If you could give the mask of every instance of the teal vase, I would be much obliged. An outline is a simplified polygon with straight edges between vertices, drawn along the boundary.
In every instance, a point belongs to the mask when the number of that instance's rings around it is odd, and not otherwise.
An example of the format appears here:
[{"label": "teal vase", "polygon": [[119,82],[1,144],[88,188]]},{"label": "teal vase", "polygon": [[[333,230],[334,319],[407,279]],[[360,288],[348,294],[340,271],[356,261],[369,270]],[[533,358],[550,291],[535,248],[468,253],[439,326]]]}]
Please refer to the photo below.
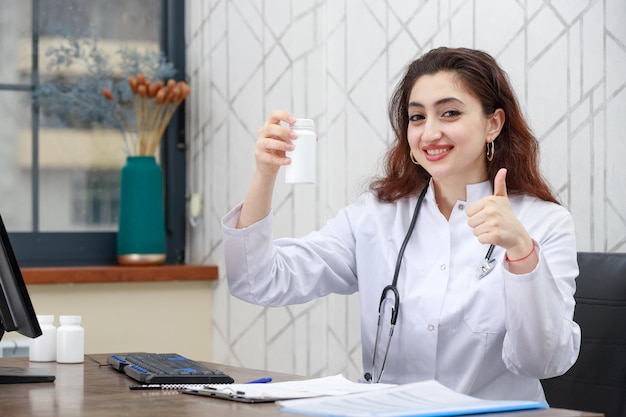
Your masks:
[{"label": "teal vase", "polygon": [[119,220],[117,239],[117,255],[118,263],[122,265],[156,265],[164,263],[166,257],[163,188],[162,172],[160,167],[153,156],[129,156],[121,173]]}]

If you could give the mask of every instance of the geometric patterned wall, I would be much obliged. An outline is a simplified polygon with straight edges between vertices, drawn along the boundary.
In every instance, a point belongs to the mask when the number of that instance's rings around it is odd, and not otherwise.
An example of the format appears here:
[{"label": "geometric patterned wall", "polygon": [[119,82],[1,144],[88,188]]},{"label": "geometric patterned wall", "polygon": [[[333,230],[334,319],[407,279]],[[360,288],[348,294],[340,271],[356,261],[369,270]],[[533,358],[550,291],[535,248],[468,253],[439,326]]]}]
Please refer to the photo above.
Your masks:
[{"label": "geometric patterned wall", "polygon": [[356,296],[331,296],[303,305],[280,308],[266,308],[246,304],[229,295],[224,275],[219,218],[244,198],[254,165],[253,151],[256,132],[273,108],[282,108],[316,121],[318,137],[318,182],[314,185],[287,185],[280,174],[273,201],[276,236],[299,236],[317,228],[360,193],[378,168],[390,135],[386,101],[408,62],[435,46],[463,46],[482,49],[494,55],[508,73],[535,134],[541,140],[542,166],[546,177],[576,220],[579,250],[626,252],[626,139],[626,3],[622,0],[451,0],[447,1],[351,0],[187,0],[187,71],[193,94],[188,98],[189,192],[200,194],[205,202],[201,216],[190,224],[188,250],[191,263],[217,263],[222,276],[214,288],[213,361],[319,377],[341,372],[354,380],[360,373],[359,305]]}]

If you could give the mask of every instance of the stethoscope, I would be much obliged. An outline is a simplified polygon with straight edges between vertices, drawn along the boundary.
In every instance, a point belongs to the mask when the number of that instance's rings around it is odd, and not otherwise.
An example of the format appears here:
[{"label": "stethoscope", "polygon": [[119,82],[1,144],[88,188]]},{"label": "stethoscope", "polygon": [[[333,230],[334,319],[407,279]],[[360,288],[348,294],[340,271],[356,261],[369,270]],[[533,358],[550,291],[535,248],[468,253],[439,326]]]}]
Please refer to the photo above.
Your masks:
[{"label": "stethoscope", "polygon": [[[405,237],[398,254],[392,283],[383,288],[379,303],[378,314],[377,329],[372,360],[372,373],[366,372],[364,375],[365,380],[371,383],[378,383],[382,377],[391,341],[398,316],[400,303],[400,298],[397,286],[397,282],[404,252],[415,226],[419,212],[429,186],[428,182],[419,195],[408,230]],[[391,293],[393,298],[393,306],[391,310],[390,330],[378,378],[374,379],[372,374],[376,375],[375,363],[381,327],[381,323],[383,307],[387,300],[388,293]],[[489,274],[493,269],[495,259],[491,259],[495,246],[491,244],[486,254],[480,269],[481,273],[478,277],[482,278]]]}]

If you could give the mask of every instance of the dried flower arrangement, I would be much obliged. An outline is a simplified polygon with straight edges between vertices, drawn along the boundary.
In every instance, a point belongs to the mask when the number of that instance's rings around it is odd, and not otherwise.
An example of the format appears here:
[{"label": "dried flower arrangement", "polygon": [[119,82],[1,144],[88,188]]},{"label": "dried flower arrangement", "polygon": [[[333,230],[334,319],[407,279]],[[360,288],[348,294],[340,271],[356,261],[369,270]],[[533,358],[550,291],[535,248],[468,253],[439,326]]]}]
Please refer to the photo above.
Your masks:
[{"label": "dried flower arrangement", "polygon": [[[118,108],[118,112],[128,131],[137,133],[131,142],[126,135],[127,145],[133,155],[154,155],[157,149],[169,122],[177,108],[189,94],[191,90],[185,81],[176,82],[172,77],[165,84],[160,80],[152,82],[146,78],[144,74],[140,72],[136,77],[128,76],[128,84],[133,93],[132,103],[127,103],[123,105],[135,108],[135,127],[134,131],[128,124],[124,116],[125,112]],[[102,90],[103,97],[119,106],[110,89],[106,88]]]},{"label": "dried flower arrangement", "polygon": [[[46,53],[49,60],[48,69],[60,75],[52,82],[40,84],[34,91],[33,100],[49,115],[69,115],[91,125],[118,129],[122,135],[126,153],[131,156],[155,154],[165,129],[172,115],[189,93],[189,86],[183,81],[176,82],[172,77],[177,73],[173,66],[160,52],[150,51],[143,52],[126,48],[118,50],[115,62],[100,48],[95,38],[67,36],[59,46],[49,48]],[[63,71],[71,67],[80,67],[81,73],[77,80],[65,76]]]},{"label": "dried flower arrangement", "polygon": [[[133,93],[133,100],[131,106],[135,111],[135,122],[136,128],[134,138],[127,146],[133,155],[154,155],[169,122],[176,109],[188,95],[190,91],[189,85],[183,81],[177,82],[173,79],[169,79],[165,85],[161,80],[153,82],[145,78],[144,73],[139,73],[137,77],[129,76],[128,83]],[[110,89],[103,89],[102,94],[106,99],[119,105],[116,101]],[[118,112],[128,131],[133,131],[127,123],[124,117],[125,112],[118,108]]]}]

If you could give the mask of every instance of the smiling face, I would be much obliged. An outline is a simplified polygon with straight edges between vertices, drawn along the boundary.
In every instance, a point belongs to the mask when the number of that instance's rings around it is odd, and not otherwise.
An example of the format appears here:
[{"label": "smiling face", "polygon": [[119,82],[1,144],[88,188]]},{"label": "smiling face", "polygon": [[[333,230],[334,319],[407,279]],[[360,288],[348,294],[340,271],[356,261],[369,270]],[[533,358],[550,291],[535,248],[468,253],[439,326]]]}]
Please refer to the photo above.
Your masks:
[{"label": "smiling face", "polygon": [[452,71],[420,76],[414,84],[409,97],[407,137],[411,150],[415,158],[436,182],[442,182],[462,186],[487,180],[486,154],[486,142],[496,139],[504,120],[504,113],[500,108],[489,116],[485,115],[479,99],[465,88]]}]

